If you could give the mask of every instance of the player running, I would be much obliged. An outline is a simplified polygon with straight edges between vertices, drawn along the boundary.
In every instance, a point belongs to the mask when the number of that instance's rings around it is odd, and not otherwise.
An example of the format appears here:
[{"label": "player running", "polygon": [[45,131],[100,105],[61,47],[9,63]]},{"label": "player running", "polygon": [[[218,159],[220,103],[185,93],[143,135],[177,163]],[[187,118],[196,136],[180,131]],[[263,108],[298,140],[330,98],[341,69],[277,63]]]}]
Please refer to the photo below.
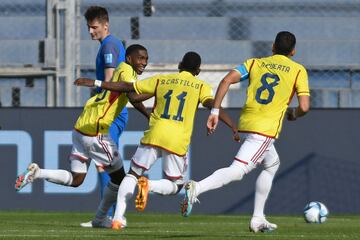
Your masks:
[{"label": "player running", "polygon": [[[145,208],[149,191],[158,193],[162,195],[168,195],[177,194],[182,188],[184,183],[184,179],[187,169],[187,153],[192,133],[195,114],[199,103],[210,109],[213,105],[213,96],[211,86],[196,77],[200,71],[201,58],[196,52],[189,52],[184,55],[182,60],[179,64],[179,73],[164,75],[156,75],[147,79],[130,84],[122,82],[120,83],[111,83],[103,82],[100,86],[104,89],[108,89],[114,91],[135,91],[139,94],[148,94],[156,96],[153,110],[150,117],[149,130],[145,131],[144,135],[138,148],[132,159],[130,169],[120,186],[118,194],[116,210],[112,225],[113,229],[119,230],[127,225],[125,215],[127,200],[133,195],[137,182],[140,187],[136,201],[137,208],[141,210]],[[143,177],[138,180],[139,177],[152,166],[160,156],[163,160],[163,170],[167,179],[163,179],[156,181],[149,181]],[[237,137],[237,129],[225,112],[220,111],[220,117],[232,130]],[[86,86],[93,86],[95,81],[84,79],[76,80],[75,84]],[[103,218],[103,216],[97,215],[98,217]]]},{"label": "player running", "polygon": [[[17,177],[15,186],[15,190],[19,191],[28,184],[37,179],[43,179],[56,184],[74,187],[80,186],[83,182],[86,176],[91,159],[93,160],[96,166],[101,166],[109,173],[110,181],[105,190],[99,209],[106,208],[104,218],[97,218],[98,221],[92,221],[91,227],[111,227],[111,222],[106,216],[107,211],[114,203],[116,199],[118,188],[125,175],[123,165],[116,144],[109,134],[109,127],[128,102],[129,98],[133,104],[138,104],[139,100],[143,100],[152,96],[148,95],[138,95],[134,93],[122,93],[104,90],[88,100],[72,131],[72,138],[73,146],[71,154],[69,158],[71,167],[71,171],[61,170],[40,169],[36,163],[31,163],[25,172]],[[141,45],[136,44],[129,46],[126,50],[126,62],[122,62],[115,71],[112,80],[114,82],[136,82],[138,75],[142,74],[148,62],[148,56],[146,48]],[[96,82],[102,82],[96,79]],[[144,114],[147,114],[145,110]]]},{"label": "player running", "polygon": [[[271,231],[277,228],[276,224],[267,221],[264,214],[264,207],[270,191],[273,179],[279,167],[280,161],[277,153],[274,144],[280,133],[284,116],[287,115],[287,119],[293,121],[309,112],[310,102],[307,71],[303,66],[289,59],[295,54],[296,37],[289,32],[278,32],[273,45],[273,56],[262,58],[253,58],[248,60],[228,73],[221,82],[216,93],[214,106],[208,119],[207,126],[209,133],[215,132],[218,122],[218,112],[222,101],[230,86],[241,81],[248,80],[247,99],[239,120],[238,130],[242,133],[240,149],[236,155],[233,162],[229,167],[218,170],[208,177],[198,182],[192,181],[188,182],[185,187],[186,192],[182,205],[182,216],[190,216],[193,204],[197,201],[197,197],[204,192],[219,188],[231,182],[240,180],[259,165],[264,167],[256,182],[254,211],[249,227],[252,232],[265,231]],[[293,109],[287,109],[295,92],[298,98],[299,106]]]}]

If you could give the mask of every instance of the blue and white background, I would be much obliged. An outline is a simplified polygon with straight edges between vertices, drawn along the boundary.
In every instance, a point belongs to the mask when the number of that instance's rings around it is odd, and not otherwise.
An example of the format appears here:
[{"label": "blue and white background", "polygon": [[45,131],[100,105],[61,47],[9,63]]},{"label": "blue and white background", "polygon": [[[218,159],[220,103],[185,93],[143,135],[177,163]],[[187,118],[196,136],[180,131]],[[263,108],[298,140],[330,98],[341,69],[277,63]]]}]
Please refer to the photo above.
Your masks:
[{"label": "blue and white background", "polygon": [[[280,138],[275,144],[280,156],[281,165],[267,204],[267,213],[300,213],[307,202],[315,200],[324,202],[332,213],[360,213],[360,193],[358,189],[360,181],[359,143],[358,139],[360,131],[359,125],[360,111],[356,109],[313,109],[307,116],[295,122],[285,122]],[[83,185],[78,188],[64,187],[42,181],[38,181],[19,192],[15,192],[14,185],[16,175],[24,170],[28,164],[33,161],[46,168],[58,168],[69,169],[68,156],[71,150],[71,131],[81,108],[0,108],[0,160],[2,168],[0,179],[2,191],[0,209],[30,209],[76,211],[90,211],[95,210],[99,200],[97,176],[93,165]],[[208,114],[207,110],[201,109],[196,118],[190,153],[190,169],[189,174],[192,179],[199,180],[207,176],[220,167],[225,167],[230,164],[239,147],[238,143],[233,142],[231,131],[222,123],[213,136],[206,136],[205,124]],[[200,213],[252,213],[255,181],[260,169],[256,169],[240,182],[232,183],[221,189],[209,192],[200,196],[201,203],[193,211]],[[130,160],[136,149],[138,142],[147,126],[146,120],[135,110],[129,109],[129,124],[120,141],[120,152],[124,160],[124,164],[127,169]],[[147,211],[178,212],[181,196],[159,196],[151,194]],[[162,177],[161,162],[159,161],[148,174],[151,179],[158,179]],[[241,109],[227,109],[233,120],[237,119]],[[130,211],[134,211],[133,204],[129,203]]]}]

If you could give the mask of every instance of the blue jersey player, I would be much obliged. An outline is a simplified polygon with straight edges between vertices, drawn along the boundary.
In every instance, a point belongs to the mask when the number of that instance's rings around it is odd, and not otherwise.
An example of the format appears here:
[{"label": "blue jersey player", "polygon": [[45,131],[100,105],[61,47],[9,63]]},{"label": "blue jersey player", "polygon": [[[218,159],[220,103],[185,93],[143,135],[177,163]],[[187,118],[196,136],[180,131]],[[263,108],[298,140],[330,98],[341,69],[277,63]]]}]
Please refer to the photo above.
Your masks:
[{"label": "blue jersey player", "polygon": [[[125,50],[121,41],[110,34],[109,27],[109,19],[107,11],[105,8],[98,6],[91,6],[86,11],[84,15],[87,22],[88,30],[92,40],[98,40],[100,43],[100,47],[96,59],[96,79],[103,81],[111,81],[114,71],[119,64],[125,60]],[[125,107],[110,127],[109,134],[118,147],[119,138],[126,126],[128,119],[128,111]],[[101,196],[103,195],[103,191],[108,183],[110,178],[106,172],[101,167],[97,167],[99,175],[101,191]],[[108,215],[112,216],[113,209],[110,209]],[[101,92],[101,88],[96,88],[97,93]]]},{"label": "blue jersey player", "polygon": [[[113,35],[109,34],[102,40],[100,40],[101,44],[96,58],[96,79],[103,81],[110,81],[112,77],[113,73],[116,68],[121,62],[125,61],[125,50],[123,45],[121,41],[114,37]],[[128,112],[126,106],[116,119],[110,128],[110,135],[116,144],[118,145],[119,138],[127,123],[128,119]],[[101,88],[96,88],[97,93],[101,92]]]}]

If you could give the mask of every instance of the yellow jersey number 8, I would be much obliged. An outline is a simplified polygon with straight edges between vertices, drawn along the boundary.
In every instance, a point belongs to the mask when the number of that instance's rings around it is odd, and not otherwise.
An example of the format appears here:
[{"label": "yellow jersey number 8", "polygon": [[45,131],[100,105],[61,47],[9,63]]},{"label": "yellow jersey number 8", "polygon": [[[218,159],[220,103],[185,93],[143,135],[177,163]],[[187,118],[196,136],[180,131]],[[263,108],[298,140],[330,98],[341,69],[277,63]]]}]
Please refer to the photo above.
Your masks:
[{"label": "yellow jersey number 8", "polygon": [[[261,81],[262,85],[257,89],[255,98],[258,103],[263,104],[267,104],[271,102],[272,101],[275,94],[275,92],[273,88],[279,84],[280,83],[278,83],[280,79],[277,75],[269,73],[265,73],[261,78]],[[268,91],[268,96],[265,98],[261,98],[261,96],[264,91]],[[271,83],[268,82],[267,79],[272,79]]]}]

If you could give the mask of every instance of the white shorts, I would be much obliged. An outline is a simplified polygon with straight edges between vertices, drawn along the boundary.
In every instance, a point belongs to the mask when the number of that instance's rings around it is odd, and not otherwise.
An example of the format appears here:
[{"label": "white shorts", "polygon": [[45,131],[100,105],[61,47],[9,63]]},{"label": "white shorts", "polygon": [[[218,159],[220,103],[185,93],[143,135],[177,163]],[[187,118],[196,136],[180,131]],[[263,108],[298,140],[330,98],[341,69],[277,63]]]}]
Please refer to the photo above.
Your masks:
[{"label": "white shorts", "polygon": [[184,178],[186,174],[188,164],[187,159],[187,155],[183,156],[179,156],[157,147],[145,145],[140,144],[137,149],[132,159],[131,168],[136,174],[141,175],[146,171],[150,169],[151,167],[159,157],[162,157],[162,168],[167,179],[171,180],[177,184],[184,184]]},{"label": "white shorts", "polygon": [[241,145],[239,150],[234,159],[236,161],[246,165],[248,172],[255,168],[258,165],[262,164],[266,168],[268,168],[279,163],[279,158],[275,148],[273,144],[274,144],[275,139],[257,134],[249,133],[241,133]]},{"label": "white shorts", "polygon": [[96,136],[87,136],[80,133],[73,129],[72,134],[72,139],[73,145],[71,155],[70,154],[71,170],[72,172],[81,173],[86,173],[88,168],[90,164],[90,160],[93,160],[96,166],[103,167],[106,171],[110,173],[115,171],[119,169],[123,166],[121,158],[116,145],[111,138],[110,135],[105,134]]}]

